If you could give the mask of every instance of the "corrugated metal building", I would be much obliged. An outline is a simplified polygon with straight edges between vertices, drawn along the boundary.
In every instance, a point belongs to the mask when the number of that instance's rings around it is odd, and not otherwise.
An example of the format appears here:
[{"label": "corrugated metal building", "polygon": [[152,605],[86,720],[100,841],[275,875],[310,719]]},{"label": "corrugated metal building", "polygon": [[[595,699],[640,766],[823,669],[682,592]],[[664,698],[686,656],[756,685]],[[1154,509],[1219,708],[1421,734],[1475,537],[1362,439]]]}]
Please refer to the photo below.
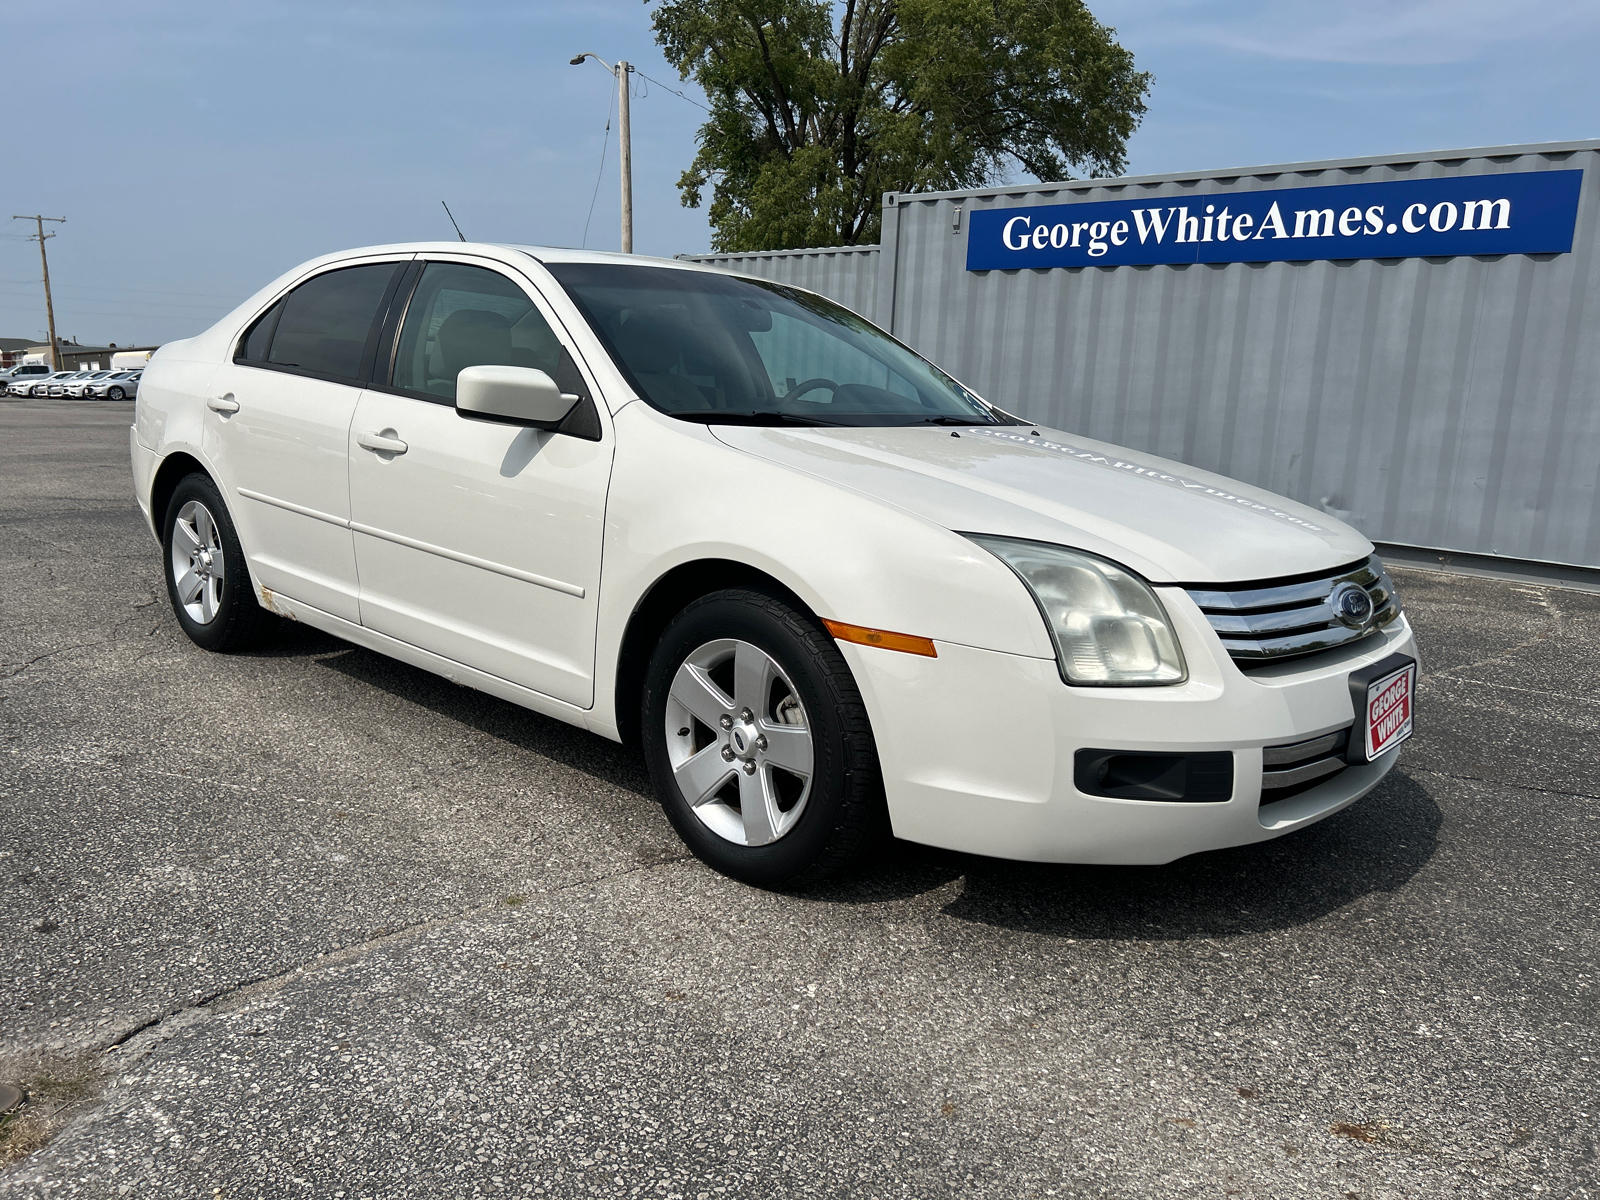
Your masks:
[{"label": "corrugated metal building", "polygon": [[[1600,212],[1599,141],[1349,160],[946,193],[885,196],[883,246],[687,258],[820,291],[877,322],[1000,406],[1050,426],[1157,453],[1270,488],[1345,518],[1380,543],[1600,568],[1600,335],[1600,264],[1594,248]],[[1194,202],[1276,190],[1582,169],[1570,252],[968,270],[967,241],[976,213],[1115,200]]]}]

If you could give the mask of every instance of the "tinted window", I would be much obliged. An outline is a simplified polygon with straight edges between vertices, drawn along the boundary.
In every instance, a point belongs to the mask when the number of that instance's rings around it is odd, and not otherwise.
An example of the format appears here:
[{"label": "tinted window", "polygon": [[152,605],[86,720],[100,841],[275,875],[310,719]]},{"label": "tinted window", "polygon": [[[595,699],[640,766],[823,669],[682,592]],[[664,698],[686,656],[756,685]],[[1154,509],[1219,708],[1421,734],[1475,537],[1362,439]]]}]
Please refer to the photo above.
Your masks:
[{"label": "tinted window", "polygon": [[388,263],[342,269],[314,277],[285,297],[266,361],[333,378],[354,380],[359,378],[363,354],[389,285],[403,265]]},{"label": "tinted window", "polygon": [[281,300],[256,321],[240,343],[237,359],[242,361],[265,362],[267,353],[276,324],[284,306],[285,301]]},{"label": "tinted window", "polygon": [[564,376],[562,346],[536,307],[519,286],[495,271],[459,264],[431,263],[425,268],[409,306],[395,356],[393,383],[396,388],[454,401],[457,377],[462,368],[477,365],[513,365],[542,369],[560,382]]}]

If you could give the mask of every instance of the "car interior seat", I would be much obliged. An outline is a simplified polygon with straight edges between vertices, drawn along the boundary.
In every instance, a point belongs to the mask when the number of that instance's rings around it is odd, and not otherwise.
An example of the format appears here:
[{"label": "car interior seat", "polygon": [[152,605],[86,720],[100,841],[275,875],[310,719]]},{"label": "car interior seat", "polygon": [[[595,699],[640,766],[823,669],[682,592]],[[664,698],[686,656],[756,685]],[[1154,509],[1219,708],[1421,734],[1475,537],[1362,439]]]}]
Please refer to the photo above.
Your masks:
[{"label": "car interior seat", "polygon": [[458,309],[443,320],[435,336],[434,353],[428,355],[428,392],[454,395],[457,376],[464,367],[479,365],[505,365],[547,368],[534,351],[512,345],[511,323],[502,313],[482,309]]},{"label": "car interior seat", "polygon": [[672,370],[680,366],[680,346],[694,343],[688,333],[671,320],[635,312],[621,328],[617,339],[623,358],[651,399],[670,411],[710,411],[713,406],[699,387],[681,374],[672,374]]}]

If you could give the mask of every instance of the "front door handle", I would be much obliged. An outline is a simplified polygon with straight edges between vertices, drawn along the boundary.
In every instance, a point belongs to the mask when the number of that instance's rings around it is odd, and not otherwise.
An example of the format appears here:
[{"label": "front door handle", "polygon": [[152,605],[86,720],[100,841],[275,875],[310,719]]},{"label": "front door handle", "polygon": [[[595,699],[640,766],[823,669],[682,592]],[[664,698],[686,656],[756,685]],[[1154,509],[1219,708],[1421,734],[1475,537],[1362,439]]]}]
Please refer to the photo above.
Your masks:
[{"label": "front door handle", "polygon": [[231,393],[220,397],[209,398],[206,402],[207,406],[211,411],[225,415],[236,413],[241,408]]},{"label": "front door handle", "polygon": [[408,450],[408,444],[400,439],[373,432],[364,432],[357,435],[357,442],[361,447],[378,453],[403,454]]}]

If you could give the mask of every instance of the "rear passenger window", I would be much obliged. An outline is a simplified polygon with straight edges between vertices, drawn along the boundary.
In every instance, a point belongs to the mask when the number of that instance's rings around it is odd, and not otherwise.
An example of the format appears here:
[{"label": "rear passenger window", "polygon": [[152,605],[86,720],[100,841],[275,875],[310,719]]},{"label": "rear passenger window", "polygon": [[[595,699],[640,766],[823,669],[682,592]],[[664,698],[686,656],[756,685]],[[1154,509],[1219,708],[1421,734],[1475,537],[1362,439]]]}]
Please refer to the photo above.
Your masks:
[{"label": "rear passenger window", "polygon": [[273,333],[284,306],[285,301],[281,300],[256,321],[242,340],[235,361],[265,362]]},{"label": "rear passenger window", "polygon": [[512,280],[491,270],[462,264],[432,263],[426,267],[409,306],[395,356],[393,384],[398,389],[451,401],[455,400],[457,376],[464,367],[479,365],[514,365],[541,369],[570,390],[559,340],[527,295]]},{"label": "rear passenger window", "polygon": [[341,269],[315,277],[292,291],[283,301],[265,361],[333,379],[359,380],[363,355],[375,327],[386,292],[404,264],[386,263]]}]

